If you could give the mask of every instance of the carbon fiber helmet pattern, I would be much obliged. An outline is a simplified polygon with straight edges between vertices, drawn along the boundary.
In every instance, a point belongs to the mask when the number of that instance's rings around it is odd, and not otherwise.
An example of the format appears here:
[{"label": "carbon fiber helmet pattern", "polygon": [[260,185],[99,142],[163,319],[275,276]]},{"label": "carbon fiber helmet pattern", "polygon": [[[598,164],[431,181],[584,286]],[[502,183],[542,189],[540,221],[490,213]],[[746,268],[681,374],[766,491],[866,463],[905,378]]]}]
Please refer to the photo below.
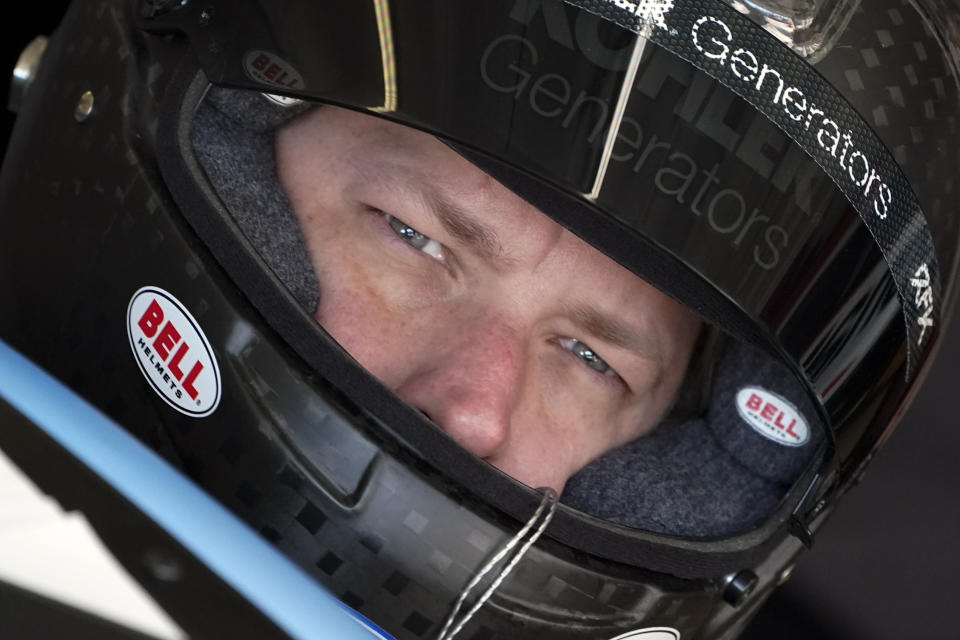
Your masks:
[{"label": "carbon fiber helmet pattern", "polygon": [[[184,471],[338,596],[400,640],[436,638],[469,583],[532,518],[543,497],[462,448],[347,354],[313,318],[319,289],[276,174],[276,132],[322,105],[334,105],[435,137],[545,215],[704,319],[713,341],[686,379],[702,396],[695,415],[671,414],[653,433],[605,453],[573,475],[541,536],[456,636],[466,639],[736,638],[891,431],[930,364],[953,306],[957,257],[958,74],[956,6],[931,0],[768,2],[761,0],[489,0],[483,3],[436,0],[225,1],[96,0],[74,3],[49,45],[24,101],[0,176],[0,337],[43,366]],[[72,114],[85,90],[95,95],[95,110],[81,123]]]}]

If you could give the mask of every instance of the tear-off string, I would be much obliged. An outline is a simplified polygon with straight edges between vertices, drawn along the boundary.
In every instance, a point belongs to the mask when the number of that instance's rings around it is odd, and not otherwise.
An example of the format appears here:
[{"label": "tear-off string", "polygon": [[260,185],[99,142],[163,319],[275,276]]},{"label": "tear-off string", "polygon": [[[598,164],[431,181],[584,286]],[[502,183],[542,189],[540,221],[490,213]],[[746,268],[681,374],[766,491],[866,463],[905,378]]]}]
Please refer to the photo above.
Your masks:
[{"label": "tear-off string", "polygon": [[[512,538],[490,559],[484,565],[463,590],[447,619],[443,628],[436,640],[452,640],[492,595],[545,530],[554,515],[558,501],[558,494],[552,488],[547,487],[538,489],[544,494],[539,506],[523,528]],[[456,621],[457,615],[467,599],[483,578],[489,572],[523,540],[533,529],[530,536],[504,566],[496,577],[483,593],[459,621]]]}]

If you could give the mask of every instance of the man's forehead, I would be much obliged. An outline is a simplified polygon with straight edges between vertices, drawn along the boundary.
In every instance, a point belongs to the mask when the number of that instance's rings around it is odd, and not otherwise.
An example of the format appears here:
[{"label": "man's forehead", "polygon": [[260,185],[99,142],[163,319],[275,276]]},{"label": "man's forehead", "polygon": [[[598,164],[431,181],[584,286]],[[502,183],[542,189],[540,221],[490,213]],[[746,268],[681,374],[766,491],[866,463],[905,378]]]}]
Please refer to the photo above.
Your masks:
[{"label": "man's forehead", "polygon": [[587,293],[569,308],[578,322],[600,338],[654,359],[662,359],[662,342],[658,336],[666,332],[650,325],[652,317],[680,318],[678,306],[644,280],[561,226],[557,222],[502,183],[473,161],[473,153],[466,156],[430,134],[380,118],[356,112],[346,112],[345,117],[367,124],[371,129],[363,151],[371,157],[360,160],[360,170],[368,178],[383,179],[394,189],[416,199],[452,237],[470,247],[494,266],[505,268],[522,259],[522,253],[537,246],[543,254],[558,243],[572,245],[572,271]]},{"label": "man's forehead", "polygon": [[447,232],[458,240],[473,247],[485,258],[503,263],[513,262],[519,249],[530,248],[530,240],[552,245],[563,231],[558,223],[445,144],[432,136],[394,123],[383,123],[377,126],[378,135],[370,138],[358,158],[353,159],[355,167],[364,180],[382,180],[405,196],[414,198],[425,210],[434,215]]}]

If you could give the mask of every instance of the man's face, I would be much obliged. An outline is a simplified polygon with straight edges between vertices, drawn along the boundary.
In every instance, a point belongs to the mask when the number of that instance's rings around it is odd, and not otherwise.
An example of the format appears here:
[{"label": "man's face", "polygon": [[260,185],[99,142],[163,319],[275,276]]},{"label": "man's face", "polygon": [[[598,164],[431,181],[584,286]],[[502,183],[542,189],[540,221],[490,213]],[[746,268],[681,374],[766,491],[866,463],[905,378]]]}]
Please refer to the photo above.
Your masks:
[{"label": "man's face", "polygon": [[700,323],[691,313],[566,230],[432,136],[395,124],[331,106],[315,109],[282,129],[277,138],[278,172],[304,233],[321,288],[316,320],[366,368],[468,450],[531,487],[550,486],[559,491],[571,475],[598,456],[651,430],[671,405],[684,373]]}]

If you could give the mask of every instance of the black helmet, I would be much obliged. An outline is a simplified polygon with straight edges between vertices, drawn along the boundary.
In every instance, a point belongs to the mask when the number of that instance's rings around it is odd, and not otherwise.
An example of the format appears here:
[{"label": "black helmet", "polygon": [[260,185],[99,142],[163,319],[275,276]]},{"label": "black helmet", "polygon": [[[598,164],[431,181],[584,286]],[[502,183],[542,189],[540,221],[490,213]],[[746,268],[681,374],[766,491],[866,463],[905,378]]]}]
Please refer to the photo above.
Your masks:
[{"label": "black helmet", "polygon": [[[225,1],[121,0],[74,4],[30,78],[0,180],[0,337],[41,364],[186,472],[352,606],[397,637],[652,639],[733,638],[788,572],[835,502],[855,482],[904,409],[931,361],[952,301],[957,239],[952,193],[958,93],[956,20],[945,2],[778,0],[488,0],[484,4],[431,0]],[[448,162],[487,178],[502,197],[552,219],[550,225],[697,319],[688,350],[670,359],[679,382],[648,431],[584,458],[560,495],[519,483],[447,435],[443,417],[352,357],[315,319],[331,285],[363,297],[350,278],[327,270],[314,235],[303,199],[288,177],[285,143],[316,143],[334,163],[354,162],[335,142],[389,129],[403,154],[423,143]],[[386,234],[421,250],[444,250],[423,228],[379,205],[366,206]],[[550,340],[604,376],[610,372],[604,356],[570,336]],[[335,181],[338,165],[323,165],[298,183],[315,190]],[[616,342],[619,323],[607,322],[602,342]],[[626,317],[639,300],[624,296],[617,313]],[[352,165],[364,188],[379,178]],[[473,209],[480,221],[503,213]],[[368,320],[354,312],[343,326]]]}]

